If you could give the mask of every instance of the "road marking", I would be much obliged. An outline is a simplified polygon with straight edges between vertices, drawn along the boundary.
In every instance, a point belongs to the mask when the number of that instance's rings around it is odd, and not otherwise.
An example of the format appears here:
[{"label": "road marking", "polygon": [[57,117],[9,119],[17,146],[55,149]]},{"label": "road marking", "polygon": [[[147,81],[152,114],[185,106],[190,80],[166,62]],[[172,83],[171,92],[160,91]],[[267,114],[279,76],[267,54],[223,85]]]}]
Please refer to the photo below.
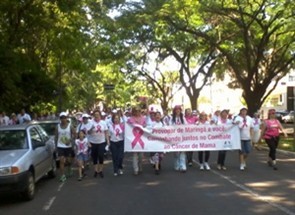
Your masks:
[{"label": "road marking", "polygon": [[43,210],[48,211],[52,205],[56,198],[55,196],[53,197],[44,205]]},{"label": "road marking", "polygon": [[57,191],[60,192],[58,191],[62,191],[61,190],[64,185],[64,183],[61,183],[59,186]]},{"label": "road marking", "polygon": [[[242,184],[240,184],[237,182],[233,180],[229,177],[222,174],[221,173],[211,169],[210,171],[216,175],[217,175],[222,178],[226,180],[233,185],[241,189],[249,194],[254,197],[264,202],[265,202],[273,207],[274,207],[284,212],[288,215],[295,215],[295,212],[294,212],[283,206],[273,202],[269,200],[265,197],[254,191]],[[201,164],[194,160],[193,160],[196,164],[200,165]]]}]

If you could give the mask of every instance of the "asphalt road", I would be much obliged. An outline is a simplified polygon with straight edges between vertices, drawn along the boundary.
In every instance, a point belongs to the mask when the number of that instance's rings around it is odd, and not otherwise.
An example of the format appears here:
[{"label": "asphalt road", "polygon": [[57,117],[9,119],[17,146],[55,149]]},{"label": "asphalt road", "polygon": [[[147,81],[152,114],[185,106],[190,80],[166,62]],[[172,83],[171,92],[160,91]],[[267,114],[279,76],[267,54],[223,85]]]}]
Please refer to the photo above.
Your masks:
[{"label": "asphalt road", "polygon": [[[225,215],[271,214],[278,215],[295,215],[295,156],[291,155],[279,154],[279,171],[273,170],[266,165],[267,152],[253,150],[247,164],[248,168],[244,171],[239,170],[237,151],[227,153],[227,171],[220,171],[216,169],[216,152],[211,153],[210,163],[212,169],[208,171],[200,171],[196,162],[185,174],[173,171],[173,157],[171,153],[166,155],[163,162],[163,169],[160,175],[155,175],[151,166],[146,160],[143,174],[136,176],[132,176],[131,156],[126,154],[124,175],[117,177],[112,176],[112,163],[108,160],[106,166],[104,179],[93,177],[92,169],[88,169],[88,177],[78,183],[76,175],[63,183],[58,182],[58,177],[54,179],[43,179],[37,185],[37,191],[35,199],[29,202],[24,202],[16,195],[0,194],[0,215],[8,214],[13,215],[23,214],[34,215],[48,214],[53,215],[67,214],[80,215],[94,214],[111,215],[161,215],[165,214],[174,215],[212,214]],[[197,152],[193,155],[197,159]]]}]

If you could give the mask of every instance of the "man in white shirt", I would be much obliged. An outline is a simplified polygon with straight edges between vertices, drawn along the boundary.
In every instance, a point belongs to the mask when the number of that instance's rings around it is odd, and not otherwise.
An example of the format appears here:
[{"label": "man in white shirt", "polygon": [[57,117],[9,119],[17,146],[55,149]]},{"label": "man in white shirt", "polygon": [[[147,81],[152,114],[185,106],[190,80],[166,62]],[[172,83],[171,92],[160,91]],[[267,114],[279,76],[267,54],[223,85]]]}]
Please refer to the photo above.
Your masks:
[{"label": "man in white shirt", "polygon": [[30,115],[25,112],[25,109],[22,109],[20,114],[18,116],[18,120],[19,124],[22,124],[27,123],[31,121],[31,119]]}]

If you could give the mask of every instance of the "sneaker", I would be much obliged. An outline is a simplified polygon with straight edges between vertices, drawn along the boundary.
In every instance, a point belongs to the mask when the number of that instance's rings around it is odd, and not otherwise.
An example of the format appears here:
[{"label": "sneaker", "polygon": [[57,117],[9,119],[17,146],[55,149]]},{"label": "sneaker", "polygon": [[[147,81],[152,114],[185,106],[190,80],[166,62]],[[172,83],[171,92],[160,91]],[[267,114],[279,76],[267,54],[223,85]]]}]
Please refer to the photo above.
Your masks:
[{"label": "sneaker", "polygon": [[61,182],[65,182],[67,178],[66,177],[65,175],[62,175],[59,180]]},{"label": "sneaker", "polygon": [[206,161],[205,163],[204,166],[205,164],[205,169],[208,170],[210,170],[210,167],[208,163]]},{"label": "sneaker", "polygon": [[193,165],[192,161],[191,163],[190,161],[188,164],[189,167],[192,167]]},{"label": "sneaker", "polygon": [[224,166],[222,166],[221,169],[225,171],[226,170],[228,169]]},{"label": "sneaker", "polygon": [[200,164],[200,170],[204,170],[204,164]]},{"label": "sneaker", "polygon": [[102,171],[101,171],[98,173],[101,178],[104,178],[104,175]]},{"label": "sneaker", "polygon": [[115,178],[117,175],[118,177],[118,173],[114,173]]},{"label": "sneaker", "polygon": [[137,176],[139,174],[138,171],[134,171],[134,175]]},{"label": "sneaker", "polygon": [[121,169],[119,169],[118,173],[119,171],[119,175],[123,175],[123,170]]},{"label": "sneaker", "polygon": [[159,175],[160,173],[160,171],[159,170],[155,170],[155,175]]},{"label": "sneaker", "polygon": [[243,171],[244,171],[245,168],[244,164],[240,164],[240,170]]},{"label": "sneaker", "polygon": [[221,170],[221,165],[219,163],[217,166],[218,171],[219,170]]},{"label": "sneaker", "polygon": [[80,177],[79,176],[78,181],[82,181],[82,177]]}]

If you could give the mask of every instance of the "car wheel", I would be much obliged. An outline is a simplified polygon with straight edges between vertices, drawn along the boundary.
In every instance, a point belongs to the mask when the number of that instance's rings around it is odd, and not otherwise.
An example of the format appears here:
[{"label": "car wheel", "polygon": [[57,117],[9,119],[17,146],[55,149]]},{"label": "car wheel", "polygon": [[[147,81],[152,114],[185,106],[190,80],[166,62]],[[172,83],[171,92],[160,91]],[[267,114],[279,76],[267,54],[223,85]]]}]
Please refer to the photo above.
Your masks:
[{"label": "car wheel", "polygon": [[35,194],[35,182],[33,174],[30,170],[28,173],[28,175],[26,183],[26,187],[22,194],[24,198],[24,199],[28,201],[33,199]]},{"label": "car wheel", "polygon": [[53,157],[52,162],[52,168],[48,173],[49,178],[53,178],[56,177],[56,172],[57,168],[56,161]]}]

